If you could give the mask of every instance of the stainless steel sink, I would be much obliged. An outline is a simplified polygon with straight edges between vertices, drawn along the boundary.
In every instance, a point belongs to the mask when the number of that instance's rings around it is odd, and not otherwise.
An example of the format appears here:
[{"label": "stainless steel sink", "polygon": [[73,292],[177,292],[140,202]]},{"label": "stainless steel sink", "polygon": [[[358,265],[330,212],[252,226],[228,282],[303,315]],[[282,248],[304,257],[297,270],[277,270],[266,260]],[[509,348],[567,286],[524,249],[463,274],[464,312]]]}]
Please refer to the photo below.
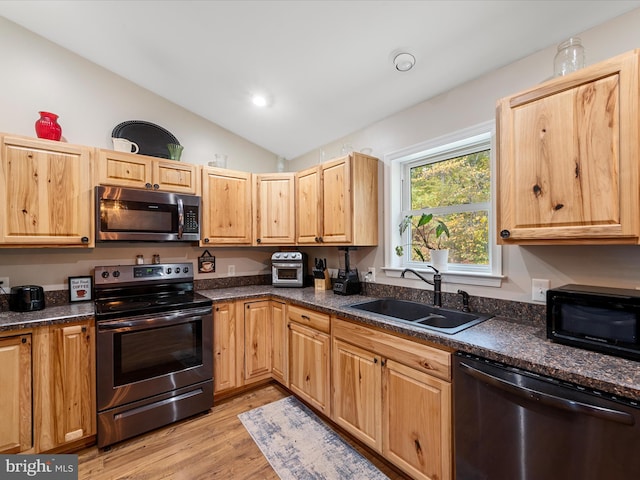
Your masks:
[{"label": "stainless steel sink", "polygon": [[424,304],[416,302],[389,298],[385,298],[349,305],[349,307],[384,317],[405,322],[416,326],[449,334],[454,334],[488,319],[492,317],[491,315],[453,310]]}]

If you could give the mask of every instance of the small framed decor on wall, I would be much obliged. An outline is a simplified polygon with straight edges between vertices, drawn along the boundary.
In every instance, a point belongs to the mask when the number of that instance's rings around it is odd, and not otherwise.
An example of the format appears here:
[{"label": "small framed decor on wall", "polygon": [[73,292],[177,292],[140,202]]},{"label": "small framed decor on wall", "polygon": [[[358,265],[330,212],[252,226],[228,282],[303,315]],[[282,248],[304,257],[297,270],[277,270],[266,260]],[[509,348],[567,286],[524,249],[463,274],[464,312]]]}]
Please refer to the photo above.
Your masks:
[{"label": "small framed decor on wall", "polygon": [[72,302],[88,301],[92,299],[92,276],[76,276],[68,278],[69,290],[69,301]]}]

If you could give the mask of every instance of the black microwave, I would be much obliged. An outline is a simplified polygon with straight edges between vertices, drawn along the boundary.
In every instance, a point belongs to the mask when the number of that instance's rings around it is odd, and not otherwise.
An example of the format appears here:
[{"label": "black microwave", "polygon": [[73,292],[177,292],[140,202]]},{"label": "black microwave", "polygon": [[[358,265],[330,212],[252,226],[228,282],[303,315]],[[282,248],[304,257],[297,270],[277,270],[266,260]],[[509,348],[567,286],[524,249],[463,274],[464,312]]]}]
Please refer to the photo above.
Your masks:
[{"label": "black microwave", "polygon": [[200,241],[200,197],[192,195],[104,186],[96,186],[95,190],[96,228],[96,240],[100,242],[110,241],[185,242]]},{"label": "black microwave", "polygon": [[640,360],[640,291],[624,289],[571,284],[547,291],[547,337],[555,342],[636,360]]}]

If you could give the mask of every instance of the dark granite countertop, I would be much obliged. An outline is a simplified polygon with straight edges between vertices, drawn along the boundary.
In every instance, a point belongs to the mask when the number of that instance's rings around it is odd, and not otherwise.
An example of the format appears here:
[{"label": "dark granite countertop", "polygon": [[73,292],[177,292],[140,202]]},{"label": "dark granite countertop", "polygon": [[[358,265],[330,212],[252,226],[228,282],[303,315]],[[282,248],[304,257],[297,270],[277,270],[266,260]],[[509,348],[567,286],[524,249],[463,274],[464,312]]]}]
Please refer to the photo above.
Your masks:
[{"label": "dark granite countertop", "polygon": [[94,314],[94,302],[82,302],[48,307],[42,310],[31,312],[22,312],[0,311],[0,332],[10,330],[26,329],[59,323],[65,323],[93,318]]},{"label": "dark granite countertop", "polygon": [[[251,286],[205,290],[198,292],[217,302],[248,299],[269,296],[342,317],[449,348],[477,355],[541,374],[572,382],[623,397],[640,400],[640,362],[633,361],[553,343],[547,339],[543,327],[531,323],[503,317],[495,317],[454,335],[450,335],[416,327],[406,323],[383,318],[350,308],[350,304],[366,301],[373,298],[359,295],[349,296],[336,295],[331,291],[316,291],[312,288],[276,288],[269,285]],[[50,324],[91,318],[93,314],[93,303],[87,302],[52,307],[36,312],[21,313],[11,312],[0,312],[0,331],[28,328]]]},{"label": "dark granite countertop", "polygon": [[413,326],[403,322],[387,319],[348,307],[348,305],[373,299],[372,297],[335,295],[332,291],[316,291],[312,288],[297,289],[277,288],[269,286],[256,286],[214,290],[205,290],[199,292],[215,301],[249,298],[264,295],[268,295],[349,319],[435,344],[477,355],[524,369],[623,397],[640,400],[640,362],[624,359],[554,343],[548,340],[544,328],[504,317],[495,317],[454,335],[450,335]]}]

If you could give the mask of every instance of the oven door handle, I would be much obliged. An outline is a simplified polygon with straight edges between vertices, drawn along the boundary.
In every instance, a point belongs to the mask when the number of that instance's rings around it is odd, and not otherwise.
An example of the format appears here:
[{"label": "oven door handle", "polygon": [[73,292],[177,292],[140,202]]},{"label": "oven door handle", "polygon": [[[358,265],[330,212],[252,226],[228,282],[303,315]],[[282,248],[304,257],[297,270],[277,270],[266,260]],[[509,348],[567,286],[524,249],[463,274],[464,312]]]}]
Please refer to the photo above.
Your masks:
[{"label": "oven door handle", "polygon": [[120,331],[129,331],[140,330],[175,324],[186,323],[195,319],[199,319],[206,315],[211,314],[212,311],[210,307],[190,311],[188,314],[178,312],[166,315],[150,315],[143,317],[123,319],[119,319],[110,321],[98,321],[98,331],[109,331],[113,332]]}]

